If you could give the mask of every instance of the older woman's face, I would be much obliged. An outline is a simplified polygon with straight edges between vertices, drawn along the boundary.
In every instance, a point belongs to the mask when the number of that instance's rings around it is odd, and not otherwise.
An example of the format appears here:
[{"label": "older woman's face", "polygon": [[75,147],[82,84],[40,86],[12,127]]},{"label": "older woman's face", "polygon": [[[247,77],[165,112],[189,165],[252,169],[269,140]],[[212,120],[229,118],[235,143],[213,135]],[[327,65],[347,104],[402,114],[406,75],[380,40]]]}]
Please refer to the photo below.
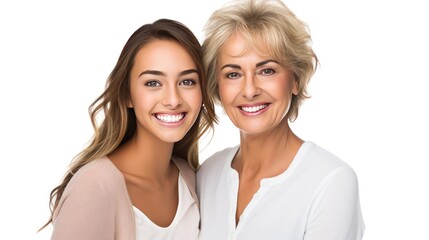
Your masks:
[{"label": "older woman's face", "polygon": [[250,134],[257,134],[276,129],[278,126],[287,127],[287,124],[279,124],[287,121],[286,115],[290,105],[292,94],[297,94],[297,85],[292,72],[275,60],[267,55],[263,56],[253,49],[248,47],[247,42],[238,35],[233,35],[224,45],[220,52],[218,66],[218,82],[220,99],[225,111],[231,120],[242,132]]}]

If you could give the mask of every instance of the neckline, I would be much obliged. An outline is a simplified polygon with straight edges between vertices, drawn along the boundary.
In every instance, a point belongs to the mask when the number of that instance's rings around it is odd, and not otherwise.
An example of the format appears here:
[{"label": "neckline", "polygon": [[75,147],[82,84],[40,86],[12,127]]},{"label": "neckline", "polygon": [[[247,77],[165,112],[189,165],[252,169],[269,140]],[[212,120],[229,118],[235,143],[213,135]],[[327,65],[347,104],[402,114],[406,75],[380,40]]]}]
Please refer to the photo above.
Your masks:
[{"label": "neckline", "polygon": [[[303,158],[303,157],[310,147],[314,145],[315,144],[309,141],[304,141],[303,143],[298,150],[291,163],[287,169],[283,172],[278,175],[271,177],[261,179],[260,186],[269,186],[278,184],[283,182],[291,176]],[[240,145],[236,145],[232,150],[228,156],[228,161],[226,161],[226,167],[232,172],[238,176],[238,174],[236,170],[232,168],[231,163],[232,165],[232,161],[240,148]]]},{"label": "neckline", "polygon": [[182,212],[182,208],[184,195],[184,184],[187,185],[184,181],[183,177],[179,171],[178,184],[178,203],[175,215],[172,221],[168,226],[164,227],[160,226],[155,223],[149,218],[139,209],[133,205],[131,205],[133,209],[134,215],[135,213],[135,218],[143,218],[145,223],[149,224],[153,227],[159,230],[164,231],[168,230],[172,228],[177,225],[177,223]]},{"label": "neckline", "polygon": [[127,199],[132,213],[134,225],[137,227],[136,222],[136,214],[143,218],[150,224],[155,228],[159,230],[164,230],[164,231],[169,229],[176,225],[178,220],[177,219],[179,215],[179,211],[181,211],[181,207],[183,195],[183,184],[187,185],[186,184],[185,180],[177,164],[173,158],[172,156],[172,160],[173,162],[179,170],[178,179],[178,203],[175,216],[169,226],[165,227],[162,227],[156,224],[141,211],[141,210],[134,206],[132,202],[128,192],[124,175],[122,173],[111,160],[108,156],[103,157],[109,162],[115,171],[120,177],[125,193]]}]

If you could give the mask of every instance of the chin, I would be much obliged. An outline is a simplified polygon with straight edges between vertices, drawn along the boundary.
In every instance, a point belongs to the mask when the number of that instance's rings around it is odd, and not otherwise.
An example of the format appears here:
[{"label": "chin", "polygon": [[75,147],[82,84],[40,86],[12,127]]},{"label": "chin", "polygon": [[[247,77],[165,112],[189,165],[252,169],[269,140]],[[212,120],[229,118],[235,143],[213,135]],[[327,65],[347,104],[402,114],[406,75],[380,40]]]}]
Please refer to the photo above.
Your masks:
[{"label": "chin", "polygon": [[265,132],[273,128],[273,127],[274,126],[261,123],[256,122],[252,124],[239,124],[235,126],[241,130],[241,131],[252,134],[256,134]]},{"label": "chin", "polygon": [[185,135],[176,135],[174,136],[160,136],[159,138],[163,141],[167,143],[175,143],[181,140],[182,140]]}]

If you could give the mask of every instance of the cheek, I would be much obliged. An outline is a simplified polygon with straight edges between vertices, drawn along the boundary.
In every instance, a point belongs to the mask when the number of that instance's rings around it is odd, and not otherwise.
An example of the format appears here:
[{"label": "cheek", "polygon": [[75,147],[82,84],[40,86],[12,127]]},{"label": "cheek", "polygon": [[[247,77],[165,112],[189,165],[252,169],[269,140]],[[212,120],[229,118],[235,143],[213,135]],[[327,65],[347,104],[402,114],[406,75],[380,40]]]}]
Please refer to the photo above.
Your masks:
[{"label": "cheek", "polygon": [[232,86],[234,85],[219,84],[219,93],[220,99],[222,103],[223,104],[227,103],[231,101],[236,97],[239,92],[236,87]]},{"label": "cheek", "polygon": [[153,96],[148,96],[152,93],[147,93],[143,87],[135,81],[132,81],[130,85],[129,96],[128,95],[127,106],[130,107],[137,108],[137,107],[141,108],[142,103],[146,104],[150,103],[146,101],[154,101]]},{"label": "cheek", "polygon": [[266,90],[273,93],[277,96],[281,98],[290,98],[290,97],[294,90],[293,89],[294,86],[293,81],[292,79],[286,79],[282,78],[280,79],[276,79],[278,80],[271,82],[274,83],[266,86],[271,90]]},{"label": "cheek", "polygon": [[202,94],[200,90],[196,90],[191,92],[186,92],[182,94],[182,96],[188,103],[189,104],[194,108],[200,108],[202,104]]},{"label": "cheek", "polygon": [[133,97],[131,101],[136,112],[137,111],[141,112],[150,111],[148,110],[152,107],[149,106],[154,106],[155,102],[156,102],[155,97],[148,97],[146,93],[145,97],[140,97],[143,95],[136,95],[139,97]]},{"label": "cheek", "polygon": [[129,99],[129,105],[132,105],[133,108],[139,111],[146,111],[154,106],[159,100],[159,93],[151,92],[152,91],[147,91],[146,92],[144,88],[136,87],[131,89]]}]

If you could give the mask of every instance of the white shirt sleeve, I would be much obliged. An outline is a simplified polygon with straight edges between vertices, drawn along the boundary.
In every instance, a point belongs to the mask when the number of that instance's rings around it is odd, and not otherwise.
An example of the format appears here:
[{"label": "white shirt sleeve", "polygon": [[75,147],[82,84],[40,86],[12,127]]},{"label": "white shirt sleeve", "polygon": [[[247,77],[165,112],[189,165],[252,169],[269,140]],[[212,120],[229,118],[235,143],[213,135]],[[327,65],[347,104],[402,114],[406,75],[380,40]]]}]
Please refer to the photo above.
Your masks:
[{"label": "white shirt sleeve", "polygon": [[314,200],[309,215],[304,240],[361,240],[365,229],[361,212],[359,199],[358,184],[357,178],[355,172],[349,166],[343,166],[334,170],[326,176],[324,180],[320,184],[314,196]]}]

